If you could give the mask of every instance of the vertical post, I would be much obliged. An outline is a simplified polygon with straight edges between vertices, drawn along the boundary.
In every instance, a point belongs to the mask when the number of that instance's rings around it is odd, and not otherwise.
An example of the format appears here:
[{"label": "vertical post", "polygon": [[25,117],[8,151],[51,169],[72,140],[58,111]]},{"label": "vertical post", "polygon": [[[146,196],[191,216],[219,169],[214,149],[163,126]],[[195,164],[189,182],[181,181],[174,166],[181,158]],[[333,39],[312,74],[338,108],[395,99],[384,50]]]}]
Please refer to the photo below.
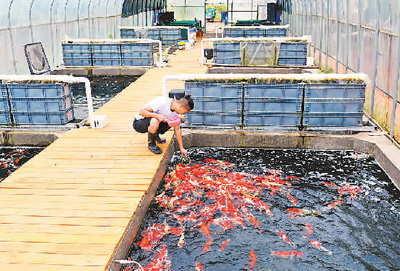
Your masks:
[{"label": "vertical post", "polygon": [[16,75],[17,73],[16,60],[16,56],[15,51],[13,38],[11,26],[11,8],[14,0],[11,0],[8,9],[8,24],[10,36],[10,40],[12,53],[13,61],[14,71]]},{"label": "vertical post", "polygon": [[55,55],[54,43],[55,41],[53,35],[53,24],[52,20],[53,16],[53,8],[55,1],[56,0],[52,0],[52,2],[50,8],[50,33],[52,45],[52,64],[54,67],[55,63],[55,58],[54,53]]},{"label": "vertical post", "polygon": [[335,72],[338,73],[338,69],[339,55],[339,45],[340,47],[339,41],[340,37],[340,33],[339,26],[340,28],[339,19],[339,15],[340,9],[339,0],[336,0],[336,32],[337,30],[336,37],[336,59]]},{"label": "vertical post", "polygon": [[207,6],[207,0],[205,0],[204,3],[204,32],[207,33],[207,22],[206,18]]},{"label": "vertical post", "polygon": [[350,49],[349,51],[350,45],[350,24],[349,19],[350,9],[349,0],[346,0],[346,9],[345,7],[346,13],[346,44],[345,48],[347,48],[347,50],[345,50],[345,73],[349,72],[348,71],[349,55]]},{"label": "vertical post", "polygon": [[360,0],[358,0],[358,27],[357,44],[357,64],[356,71],[359,72],[360,72],[361,52],[361,23],[362,5],[362,1]]},{"label": "vertical post", "polygon": [[89,0],[88,7],[88,36],[90,40],[91,38],[91,34],[92,30],[91,32],[91,28],[90,25],[91,27],[90,19],[91,21],[90,8],[92,0]]},{"label": "vertical post", "polygon": [[321,69],[322,55],[322,47],[323,31],[323,13],[324,15],[323,8],[323,1],[321,1],[321,20],[320,29],[321,29],[320,33],[320,37],[319,54],[319,65]]},{"label": "vertical post", "polygon": [[376,19],[375,44],[374,61],[374,65],[372,82],[371,99],[370,115],[373,116],[374,102],[375,91],[376,83],[377,72],[378,58],[379,40],[380,24],[379,20],[380,16],[380,4],[379,0],[376,0],[377,7],[376,12]]},{"label": "vertical post", "polygon": [[229,11],[229,0],[226,1],[227,9],[226,20],[229,24],[229,15],[228,17]]},{"label": "vertical post", "polygon": [[64,10],[64,35],[67,35],[67,9],[68,1],[70,0],[66,0]]},{"label": "vertical post", "polygon": [[107,0],[106,3],[106,8],[105,12],[106,16],[105,14],[106,18],[106,35],[108,36],[110,35],[108,31],[108,6],[109,0]]},{"label": "vertical post", "polygon": [[392,105],[391,125],[390,136],[393,137],[394,135],[395,126],[396,110],[398,95],[399,83],[399,79],[400,59],[400,23],[398,20],[398,48],[396,66],[396,71],[394,83],[394,89]]},{"label": "vertical post", "polygon": [[80,38],[80,10],[81,0],[78,1],[77,15],[78,31],[78,38]]},{"label": "vertical post", "polygon": [[[318,27],[313,27],[313,37],[315,41],[314,48],[314,55],[313,53],[314,59],[315,59],[317,43],[316,36],[317,38],[317,32],[316,34],[317,28]],[[318,25],[316,23],[316,14],[314,14],[313,17],[313,24],[314,26]],[[315,10],[316,12],[317,6],[316,0],[312,1],[315,3],[315,8],[314,12]]]},{"label": "vertical post", "polygon": [[325,73],[329,72],[328,71],[329,65],[328,66],[329,58],[329,25],[330,15],[329,17],[330,9],[330,0],[327,0],[327,11],[326,34],[325,55],[326,53],[325,60]]}]

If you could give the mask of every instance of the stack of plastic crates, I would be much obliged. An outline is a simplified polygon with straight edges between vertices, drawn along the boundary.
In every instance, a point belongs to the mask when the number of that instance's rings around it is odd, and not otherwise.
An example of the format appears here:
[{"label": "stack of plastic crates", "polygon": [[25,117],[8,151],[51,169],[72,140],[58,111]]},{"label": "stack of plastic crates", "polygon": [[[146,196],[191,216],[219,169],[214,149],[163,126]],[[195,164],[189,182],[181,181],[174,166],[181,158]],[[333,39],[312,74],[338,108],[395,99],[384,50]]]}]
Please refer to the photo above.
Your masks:
[{"label": "stack of plastic crates", "polygon": [[73,100],[69,84],[65,83],[41,83],[15,84],[7,84],[9,99],[11,107],[11,115],[13,120],[13,124],[58,124],[62,125],[74,119]]},{"label": "stack of plastic crates", "polygon": [[7,125],[12,124],[11,120],[10,111],[8,94],[6,86],[7,85],[1,84],[0,85],[0,124],[5,124]]},{"label": "stack of plastic crates", "polygon": [[366,84],[337,84],[334,83],[330,84],[309,84],[305,85],[304,113],[303,122],[303,127],[347,127],[362,126],[363,108],[365,97]]},{"label": "stack of plastic crates", "polygon": [[306,65],[307,59],[307,43],[305,42],[283,42],[280,46],[278,65],[290,65],[301,66]]},{"label": "stack of plastic crates", "polygon": [[193,82],[187,81],[185,84],[185,88],[191,93],[192,97],[195,101],[195,108],[187,115],[187,124],[197,126],[202,125],[221,126],[241,126],[242,124],[242,84],[236,84],[199,82]]},{"label": "stack of plastic crates", "polygon": [[214,45],[214,62],[217,64],[228,64],[241,65],[242,61],[241,60],[240,51],[241,45],[240,47],[240,42],[215,42]]},{"label": "stack of plastic crates", "polygon": [[299,127],[301,123],[302,106],[303,98],[303,86],[298,84],[244,84],[244,126],[279,126],[283,127],[287,126],[294,127]]},{"label": "stack of plastic crates", "polygon": [[118,43],[92,43],[91,46],[92,46],[93,58],[93,66],[121,66],[121,53],[120,44]]},{"label": "stack of plastic crates", "polygon": [[149,66],[153,65],[153,44],[151,43],[121,43],[122,66]]},{"label": "stack of plastic crates", "polygon": [[88,43],[62,43],[63,57],[64,65],[67,66],[92,66],[92,48],[90,44]]},{"label": "stack of plastic crates", "polygon": [[182,29],[170,28],[165,28],[160,31],[160,35],[161,39],[163,45],[167,45],[168,46],[176,44],[177,41],[182,39],[181,30]]}]

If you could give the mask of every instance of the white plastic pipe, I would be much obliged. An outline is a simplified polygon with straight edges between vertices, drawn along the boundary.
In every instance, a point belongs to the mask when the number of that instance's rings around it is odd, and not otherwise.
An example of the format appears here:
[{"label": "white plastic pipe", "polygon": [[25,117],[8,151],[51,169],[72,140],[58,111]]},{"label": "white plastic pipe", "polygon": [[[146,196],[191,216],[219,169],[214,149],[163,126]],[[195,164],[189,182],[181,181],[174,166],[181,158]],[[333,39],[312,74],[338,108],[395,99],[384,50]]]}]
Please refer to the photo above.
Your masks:
[{"label": "white plastic pipe", "polygon": [[87,99],[88,112],[90,120],[94,120],[94,114],[92,97],[91,92],[91,87],[89,79],[82,77],[76,77],[64,75],[0,75],[0,80],[7,81],[50,81],[70,83],[85,83],[85,91]]},{"label": "white plastic pipe", "polygon": [[237,80],[248,79],[271,80],[293,80],[306,82],[309,81],[341,80],[361,80],[368,84],[370,83],[369,78],[367,74],[361,73],[354,74],[191,74],[171,75],[163,77],[163,89],[162,89],[164,97],[168,97],[168,81],[173,80],[179,80],[183,81],[190,80]]}]

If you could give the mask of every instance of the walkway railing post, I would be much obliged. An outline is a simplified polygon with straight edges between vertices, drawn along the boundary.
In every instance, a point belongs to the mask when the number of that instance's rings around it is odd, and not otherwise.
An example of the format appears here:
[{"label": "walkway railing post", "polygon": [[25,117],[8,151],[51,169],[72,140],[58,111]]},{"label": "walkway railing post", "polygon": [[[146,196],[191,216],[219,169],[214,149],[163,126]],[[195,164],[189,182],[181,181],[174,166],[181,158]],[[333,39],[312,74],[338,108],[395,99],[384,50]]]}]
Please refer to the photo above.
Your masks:
[{"label": "walkway railing post", "polygon": [[345,49],[346,47],[345,54],[345,73],[349,72],[348,71],[349,61],[349,57],[350,49],[349,51],[350,45],[350,18],[350,4],[349,0],[346,0],[346,9],[345,7],[346,13],[346,43]]},{"label": "walkway railing post", "polygon": [[13,60],[13,65],[15,74],[17,74],[16,57],[15,49],[14,47],[14,43],[11,26],[11,11],[12,5],[14,0],[11,0],[8,9],[8,25],[10,37],[10,41],[12,54]]},{"label": "walkway railing post", "polygon": [[323,28],[324,30],[323,23],[323,13],[324,15],[323,8],[323,1],[320,2],[321,6],[321,12],[320,19],[321,17],[320,30],[321,30],[320,32],[320,36],[319,53],[319,65],[321,69],[322,61],[322,48],[323,32]]},{"label": "walkway railing post", "polygon": [[328,67],[329,67],[328,63],[329,59],[329,25],[330,15],[329,17],[330,9],[330,0],[327,0],[327,4],[326,23],[326,37],[325,42],[326,40],[325,49],[325,73],[329,72],[328,71]]},{"label": "walkway railing post", "polygon": [[358,28],[357,45],[357,64],[356,71],[359,72],[360,72],[360,68],[361,52],[361,16],[362,12],[361,12],[363,7],[362,5],[362,1],[360,0],[358,0]]},{"label": "walkway railing post", "polygon": [[378,59],[379,40],[380,24],[379,20],[380,16],[380,1],[376,0],[377,9],[376,10],[377,14],[376,18],[375,41],[374,63],[374,66],[372,80],[371,100],[370,111],[370,115],[373,116],[375,92],[376,84],[377,71]]},{"label": "walkway railing post", "polygon": [[340,34],[340,28],[339,17],[340,9],[339,0],[336,0],[336,32],[337,30],[336,37],[336,57],[335,72],[338,73],[339,54],[339,50],[340,42],[339,44]]}]

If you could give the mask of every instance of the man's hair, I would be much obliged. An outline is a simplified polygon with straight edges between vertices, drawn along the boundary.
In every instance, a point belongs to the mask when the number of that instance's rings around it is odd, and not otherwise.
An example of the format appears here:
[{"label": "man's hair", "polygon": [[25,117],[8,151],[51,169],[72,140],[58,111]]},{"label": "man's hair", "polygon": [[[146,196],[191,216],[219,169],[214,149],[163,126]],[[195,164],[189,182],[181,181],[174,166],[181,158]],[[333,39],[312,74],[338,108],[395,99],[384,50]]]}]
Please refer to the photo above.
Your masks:
[{"label": "man's hair", "polygon": [[186,95],[177,101],[181,102],[180,103],[190,111],[191,110],[194,108],[194,103],[191,97],[191,95]]}]

